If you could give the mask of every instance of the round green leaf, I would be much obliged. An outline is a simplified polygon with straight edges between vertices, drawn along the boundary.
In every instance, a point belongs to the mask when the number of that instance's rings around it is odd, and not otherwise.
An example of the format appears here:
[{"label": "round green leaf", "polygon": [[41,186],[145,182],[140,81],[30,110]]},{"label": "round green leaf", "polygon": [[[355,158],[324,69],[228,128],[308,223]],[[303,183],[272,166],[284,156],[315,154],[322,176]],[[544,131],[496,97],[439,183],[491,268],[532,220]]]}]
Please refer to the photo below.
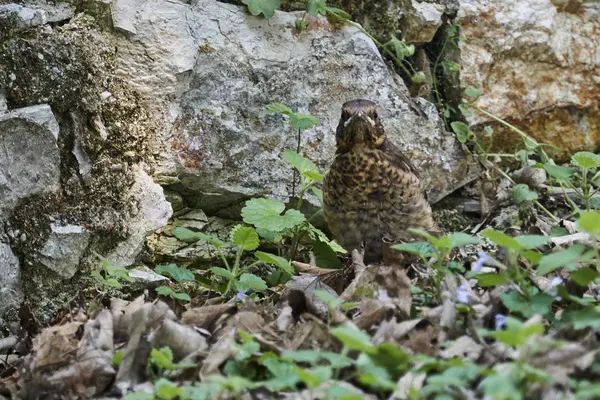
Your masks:
[{"label": "round green leaf", "polygon": [[463,122],[459,121],[455,121],[451,123],[451,127],[454,132],[456,135],[458,141],[463,144],[467,141],[469,133],[469,129],[468,125]]},{"label": "round green leaf", "polygon": [[573,164],[583,168],[595,168],[600,166],[600,156],[596,154],[589,152],[584,151],[582,152],[578,152],[574,154],[571,158],[572,165]]},{"label": "round green leaf", "polygon": [[243,222],[254,225],[257,229],[262,229],[274,232],[280,232],[286,229],[290,229],[304,222],[305,218],[303,214],[297,210],[289,210],[283,215],[280,214],[285,210],[285,205],[281,202],[263,198],[249,199],[242,211]]},{"label": "round green leaf", "polygon": [[255,229],[251,227],[239,225],[232,230],[232,241],[235,245],[244,249],[248,251],[255,250],[259,245],[259,238],[257,233]]},{"label": "round green leaf", "polygon": [[519,204],[525,201],[530,201],[537,200],[538,196],[536,192],[530,190],[527,184],[518,184],[513,187],[513,199],[515,204]]},{"label": "round green leaf", "polygon": [[578,229],[591,235],[598,236],[600,235],[600,211],[589,211],[587,212],[583,212],[577,222]]}]

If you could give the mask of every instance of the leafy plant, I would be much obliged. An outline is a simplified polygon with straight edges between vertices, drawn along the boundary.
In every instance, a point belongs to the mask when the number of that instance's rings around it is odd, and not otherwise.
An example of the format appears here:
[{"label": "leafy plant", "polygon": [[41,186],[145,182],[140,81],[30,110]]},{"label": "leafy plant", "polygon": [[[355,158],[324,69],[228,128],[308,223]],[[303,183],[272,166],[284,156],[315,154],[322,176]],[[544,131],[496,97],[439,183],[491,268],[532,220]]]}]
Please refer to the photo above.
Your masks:
[{"label": "leafy plant", "polygon": [[171,297],[173,299],[189,302],[191,301],[191,297],[182,289],[182,284],[186,282],[195,282],[194,272],[179,267],[175,264],[170,264],[168,265],[158,266],[155,268],[155,272],[168,277],[175,281],[178,290],[175,290],[167,286],[161,286],[156,288],[155,291],[160,295]]},{"label": "leafy plant", "polygon": [[120,289],[122,288],[121,281],[130,282],[130,283],[136,281],[129,276],[129,271],[125,268],[112,265],[109,260],[95,252],[94,253],[100,260],[102,267],[101,271],[96,270],[92,271],[90,275],[101,285],[103,293],[107,291],[111,288]]}]

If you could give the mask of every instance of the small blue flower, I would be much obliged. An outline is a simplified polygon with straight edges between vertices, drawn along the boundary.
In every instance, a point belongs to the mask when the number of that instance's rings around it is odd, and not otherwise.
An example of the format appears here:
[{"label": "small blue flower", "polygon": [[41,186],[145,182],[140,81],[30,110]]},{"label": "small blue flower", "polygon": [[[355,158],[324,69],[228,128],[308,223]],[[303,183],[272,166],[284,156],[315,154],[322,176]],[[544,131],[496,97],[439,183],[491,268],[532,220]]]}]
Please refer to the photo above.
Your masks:
[{"label": "small blue flower", "polygon": [[470,288],[468,284],[463,284],[457,289],[456,293],[457,299],[459,302],[467,304],[469,301],[469,297],[473,295],[470,291]]},{"label": "small blue flower", "polygon": [[476,261],[472,266],[472,271],[476,272],[480,272],[482,268],[482,266],[486,263],[489,258],[488,254],[487,253],[483,251],[479,251],[478,253],[478,257]]},{"label": "small blue flower", "polygon": [[244,292],[238,292],[236,295],[236,301],[242,302],[245,301],[248,296],[245,294],[245,290]]},{"label": "small blue flower", "polygon": [[504,325],[506,321],[506,316],[502,314],[496,314],[495,317],[495,330],[500,330]]}]

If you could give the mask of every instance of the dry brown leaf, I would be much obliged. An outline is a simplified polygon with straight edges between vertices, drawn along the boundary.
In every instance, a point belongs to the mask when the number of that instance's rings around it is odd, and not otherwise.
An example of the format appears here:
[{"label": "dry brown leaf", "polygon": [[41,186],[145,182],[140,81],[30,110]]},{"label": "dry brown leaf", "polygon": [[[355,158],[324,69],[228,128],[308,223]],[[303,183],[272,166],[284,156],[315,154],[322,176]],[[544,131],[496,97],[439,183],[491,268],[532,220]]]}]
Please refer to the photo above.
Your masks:
[{"label": "dry brown leaf", "polygon": [[61,364],[65,364],[70,362],[76,357],[76,351],[79,346],[79,340],[77,337],[77,333],[82,324],[79,322],[69,322],[63,325],[51,327],[43,329],[41,333],[33,339],[33,350],[36,354],[35,363],[36,368],[50,365]]},{"label": "dry brown leaf", "polygon": [[148,336],[148,340],[153,348],[169,347],[173,354],[174,361],[177,362],[182,359],[197,351],[205,351],[209,348],[205,337],[201,335],[198,331],[191,326],[186,325],[182,325],[177,322],[165,319],[160,327],[152,331]]},{"label": "dry brown leaf", "polygon": [[181,323],[184,325],[193,325],[207,330],[212,332],[214,323],[224,314],[232,314],[237,308],[235,304],[220,304],[218,305],[213,305],[193,308],[183,313],[181,319]]}]

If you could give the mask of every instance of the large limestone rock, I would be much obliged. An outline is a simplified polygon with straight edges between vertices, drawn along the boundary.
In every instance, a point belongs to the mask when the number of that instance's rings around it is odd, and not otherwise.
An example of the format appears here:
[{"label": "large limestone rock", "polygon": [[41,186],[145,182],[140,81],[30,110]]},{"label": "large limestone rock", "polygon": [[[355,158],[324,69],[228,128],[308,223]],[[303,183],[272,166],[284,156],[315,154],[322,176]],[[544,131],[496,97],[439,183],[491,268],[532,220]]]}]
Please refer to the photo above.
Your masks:
[{"label": "large limestone rock", "polygon": [[[264,108],[270,102],[283,102],[296,111],[308,112],[320,118],[321,125],[302,133],[301,144],[303,153],[325,170],[334,154],[334,133],[339,117],[341,102],[360,97],[376,101],[390,138],[406,151],[423,172],[431,200],[435,202],[472,178],[474,169],[469,166],[452,135],[445,131],[434,107],[425,101],[410,101],[405,86],[390,73],[373,43],[355,28],[349,27],[338,30],[322,19],[311,21],[309,30],[299,33],[293,28],[295,19],[302,14],[278,12],[271,20],[249,16],[241,7],[205,0],[192,4],[150,0],[142,2],[128,23],[137,33],[118,45],[119,72],[150,100],[171,110],[172,128],[166,137],[168,144],[158,172],[175,177],[170,188],[184,193],[190,202],[212,214],[252,196],[266,196],[287,201],[291,190],[291,169],[281,158],[282,151],[295,148],[296,136],[282,116],[270,114]],[[114,16],[123,24],[126,14]]]},{"label": "large limestone rock", "polygon": [[60,157],[57,142],[59,129],[57,122],[48,105],[39,105],[0,113],[0,147],[4,150],[0,151],[0,220],[5,219],[13,208],[21,199],[38,194],[53,192],[59,189],[60,165]]},{"label": "large limestone rock", "polygon": [[[470,85],[483,90],[484,94],[477,104],[484,109],[523,128],[540,141],[564,148],[570,152],[583,149],[596,150],[600,147],[600,59],[598,51],[600,47],[600,3],[592,2],[548,0],[490,0],[485,2],[474,0],[460,0],[459,16],[462,25],[460,47],[462,60],[461,81],[463,88]],[[515,136],[507,136],[501,126],[496,126],[495,142],[502,141],[505,147],[509,147]],[[480,114],[475,114],[469,121],[475,125],[484,125],[491,120]]]},{"label": "large limestone rock", "polygon": [[15,254],[13,253],[6,237],[0,236],[0,315],[13,308],[16,308],[23,298],[23,294],[19,274],[19,261]]}]

